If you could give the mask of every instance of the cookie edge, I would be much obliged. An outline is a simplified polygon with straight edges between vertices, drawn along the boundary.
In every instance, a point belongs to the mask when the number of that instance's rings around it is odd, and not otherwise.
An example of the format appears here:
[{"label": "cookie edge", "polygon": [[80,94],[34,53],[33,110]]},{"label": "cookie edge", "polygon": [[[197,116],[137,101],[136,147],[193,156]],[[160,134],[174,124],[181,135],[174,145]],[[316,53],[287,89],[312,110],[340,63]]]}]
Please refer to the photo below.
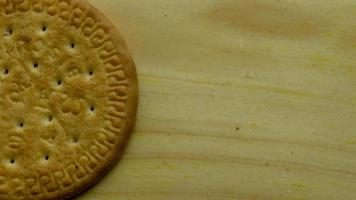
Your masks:
[{"label": "cookie edge", "polygon": [[117,148],[112,153],[111,159],[104,160],[106,161],[95,174],[90,174],[90,178],[82,182],[79,186],[71,188],[71,190],[68,190],[58,195],[58,194],[52,197],[43,197],[43,199],[50,200],[67,200],[72,198],[77,197],[97,184],[107,175],[111,172],[121,159],[127,146],[130,137],[134,129],[136,123],[136,119],[138,107],[139,93],[138,79],[136,66],[132,58],[132,55],[128,49],[127,45],[124,39],[119,32],[117,27],[113,24],[105,14],[97,8],[91,3],[85,0],[71,0],[71,3],[79,5],[85,7],[89,7],[95,14],[100,21],[108,26],[109,33],[108,33],[111,37],[112,41],[115,46],[124,57],[125,55],[125,61],[124,68],[126,80],[128,80],[128,95],[126,103],[127,117],[121,133],[118,140],[121,140],[119,144],[116,145]]}]

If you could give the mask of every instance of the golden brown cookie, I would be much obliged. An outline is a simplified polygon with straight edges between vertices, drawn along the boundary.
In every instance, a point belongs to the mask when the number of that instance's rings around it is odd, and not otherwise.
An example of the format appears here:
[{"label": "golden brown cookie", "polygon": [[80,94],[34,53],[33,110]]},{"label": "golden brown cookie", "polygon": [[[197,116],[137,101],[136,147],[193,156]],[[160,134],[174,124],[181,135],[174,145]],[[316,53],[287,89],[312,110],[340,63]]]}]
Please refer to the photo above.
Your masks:
[{"label": "golden brown cookie", "polygon": [[135,67],[123,40],[110,22],[96,9],[83,0],[0,0],[0,91],[0,200],[7,200],[38,200],[67,199],[76,195],[94,184],[113,167],[120,157],[135,121],[138,91]]}]

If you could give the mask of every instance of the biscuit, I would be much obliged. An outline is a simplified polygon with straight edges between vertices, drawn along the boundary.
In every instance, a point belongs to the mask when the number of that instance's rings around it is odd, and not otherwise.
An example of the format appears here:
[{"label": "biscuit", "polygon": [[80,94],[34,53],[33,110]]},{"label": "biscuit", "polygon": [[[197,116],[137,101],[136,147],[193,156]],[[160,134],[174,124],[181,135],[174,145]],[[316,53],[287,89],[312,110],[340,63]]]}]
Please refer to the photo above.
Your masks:
[{"label": "biscuit", "polygon": [[41,200],[68,199],[80,193],[100,180],[119,160],[135,122],[138,93],[137,75],[134,63],[122,38],[111,23],[99,11],[84,0],[0,0],[0,138],[0,200],[7,200]]}]

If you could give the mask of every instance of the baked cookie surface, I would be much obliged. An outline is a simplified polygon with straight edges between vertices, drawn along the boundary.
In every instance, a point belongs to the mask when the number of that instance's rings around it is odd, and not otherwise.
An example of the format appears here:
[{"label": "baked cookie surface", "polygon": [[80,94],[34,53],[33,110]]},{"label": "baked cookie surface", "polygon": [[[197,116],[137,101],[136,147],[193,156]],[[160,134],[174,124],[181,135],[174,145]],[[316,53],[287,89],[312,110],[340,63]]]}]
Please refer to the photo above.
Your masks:
[{"label": "baked cookie surface", "polygon": [[114,27],[100,12],[84,0],[0,0],[0,90],[0,200],[33,199],[67,199],[76,195],[94,184],[112,168],[119,159],[135,121],[138,92],[137,77],[134,64],[123,40]]}]

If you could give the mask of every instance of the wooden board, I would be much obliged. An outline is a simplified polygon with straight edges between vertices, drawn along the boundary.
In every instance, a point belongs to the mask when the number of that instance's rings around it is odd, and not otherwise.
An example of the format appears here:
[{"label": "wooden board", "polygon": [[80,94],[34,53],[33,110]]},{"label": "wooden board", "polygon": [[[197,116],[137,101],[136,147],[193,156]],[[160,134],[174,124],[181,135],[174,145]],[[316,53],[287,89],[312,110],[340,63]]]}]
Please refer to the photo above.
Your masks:
[{"label": "wooden board", "polygon": [[137,126],[124,157],[116,168],[100,184],[77,199],[84,200],[235,200],[356,200],[356,1],[350,0],[138,0],[88,0],[109,16],[126,40],[136,62],[140,81],[140,103]]}]

